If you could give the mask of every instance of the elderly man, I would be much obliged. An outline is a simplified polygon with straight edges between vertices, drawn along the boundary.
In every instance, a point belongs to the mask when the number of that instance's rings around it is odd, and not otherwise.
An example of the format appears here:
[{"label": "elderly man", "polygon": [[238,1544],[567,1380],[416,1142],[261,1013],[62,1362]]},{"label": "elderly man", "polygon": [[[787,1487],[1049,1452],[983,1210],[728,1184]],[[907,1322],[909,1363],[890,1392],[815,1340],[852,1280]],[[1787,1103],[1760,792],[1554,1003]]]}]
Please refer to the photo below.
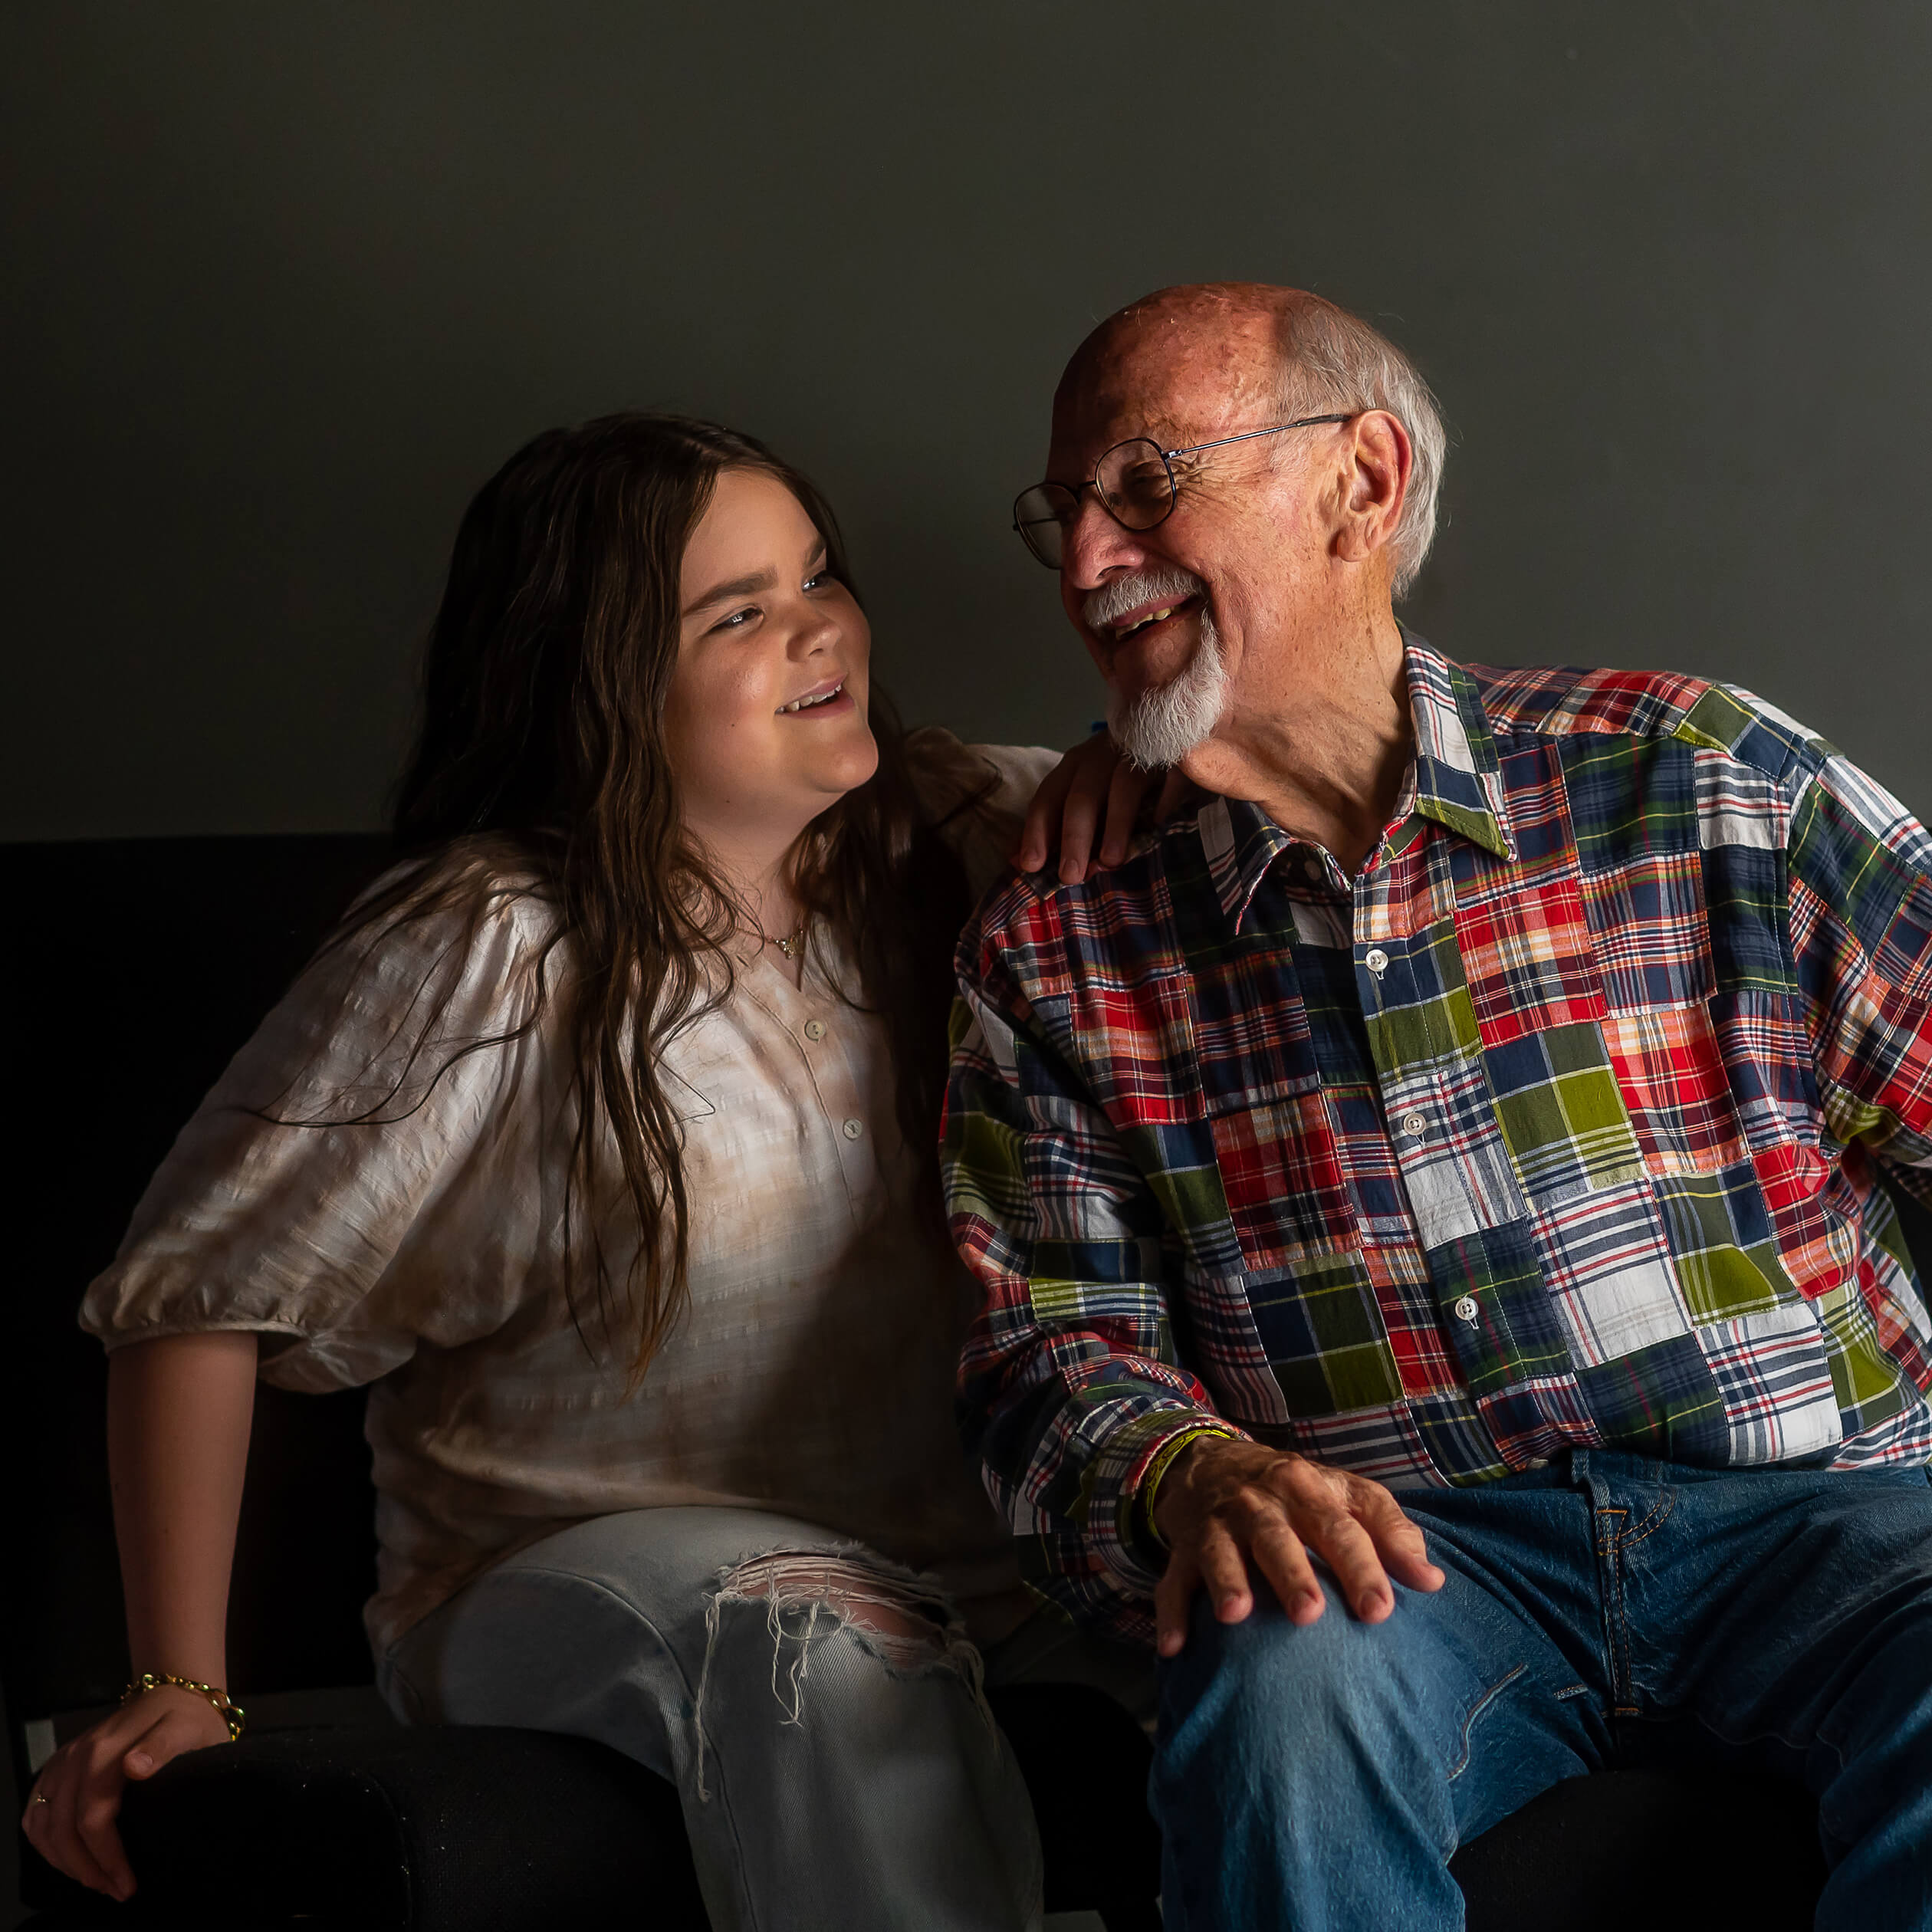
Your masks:
[{"label": "elderly man", "polygon": [[1746,693],[1676,674],[1464,668],[1403,629],[1392,611],[1429,548],[1444,437],[1426,387],[1401,354],[1359,320],[1303,293],[1227,285],[1164,291],[1105,322],[1074,356],[1055,399],[1047,481],[1020,497],[1017,519],[1105,680],[1112,735],[1137,763],[1184,774],[1199,795],[1140,850],[997,888],[966,934],[945,1152],[955,1236],[985,1292],[962,1369],[963,1406],[992,1491],[1033,1552],[1035,1583],[1079,1620],[1157,1644],[1162,1704],[1152,1799],[1165,1835],[1169,1928],[1459,1927],[1451,1852],[1541,1789],[1645,1743],[1801,1776],[1817,1794],[1831,1875],[1817,1924],[1864,1932],[1932,1924],[1932,1329],[1883,1180],[1932,1185],[1932,842],[1904,810],[1826,744]]}]

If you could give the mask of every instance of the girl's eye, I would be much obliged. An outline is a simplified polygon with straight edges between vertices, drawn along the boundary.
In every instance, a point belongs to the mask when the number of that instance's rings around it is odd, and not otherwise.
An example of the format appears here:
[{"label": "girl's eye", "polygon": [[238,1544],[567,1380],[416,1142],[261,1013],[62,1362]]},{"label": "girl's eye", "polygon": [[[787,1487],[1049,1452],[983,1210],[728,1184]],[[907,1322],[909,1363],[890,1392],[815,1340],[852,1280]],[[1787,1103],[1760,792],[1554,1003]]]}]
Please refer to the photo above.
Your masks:
[{"label": "girl's eye", "polygon": [[748,606],[731,613],[720,621],[715,629],[726,629],[741,628],[761,614],[756,606]]},{"label": "girl's eye", "polygon": [[829,586],[836,580],[832,571],[828,567],[822,569],[805,580],[803,587],[807,591]]}]

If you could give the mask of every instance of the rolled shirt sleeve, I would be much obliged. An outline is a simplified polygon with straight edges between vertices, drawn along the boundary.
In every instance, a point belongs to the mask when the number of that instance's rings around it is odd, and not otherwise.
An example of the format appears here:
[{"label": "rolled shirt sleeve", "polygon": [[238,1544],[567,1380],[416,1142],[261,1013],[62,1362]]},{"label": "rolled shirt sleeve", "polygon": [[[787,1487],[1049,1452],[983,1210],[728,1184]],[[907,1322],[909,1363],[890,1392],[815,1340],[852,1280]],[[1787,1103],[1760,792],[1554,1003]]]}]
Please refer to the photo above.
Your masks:
[{"label": "rolled shirt sleeve", "polygon": [[1789,895],[1792,951],[1811,1038],[1825,1133],[1840,1150],[1861,1145],[1880,1158],[1899,1182],[1932,1204],[1932,838],[1901,803],[1842,757],[1831,752],[1799,793],[1792,813],[1789,856]]},{"label": "rolled shirt sleeve", "polygon": [[1175,1349],[1167,1275],[1178,1266],[1162,1203],[1096,1104],[1036,1024],[995,954],[976,947],[971,931],[963,950],[941,1156],[953,1235],[984,1296],[961,1359],[961,1424],[994,1501],[1024,1543],[1029,1582],[1075,1615],[1142,1639],[1152,1634],[1146,1605],[1165,1559],[1134,1506],[1142,1481],[1192,1435],[1244,1434],[1218,1417],[1203,1385],[1181,1365]]}]

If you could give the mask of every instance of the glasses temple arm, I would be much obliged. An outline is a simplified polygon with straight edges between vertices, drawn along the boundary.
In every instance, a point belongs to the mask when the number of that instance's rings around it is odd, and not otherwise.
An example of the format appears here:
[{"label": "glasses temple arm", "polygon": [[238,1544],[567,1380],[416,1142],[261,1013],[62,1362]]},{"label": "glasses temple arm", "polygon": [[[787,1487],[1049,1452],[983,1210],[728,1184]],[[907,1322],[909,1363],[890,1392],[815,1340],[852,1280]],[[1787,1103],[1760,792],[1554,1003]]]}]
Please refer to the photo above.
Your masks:
[{"label": "glasses temple arm", "polygon": [[1360,412],[1345,412],[1313,416],[1245,432],[1195,445],[1162,451],[1163,459],[1184,454],[1194,453],[1237,442],[1278,433],[1290,429],[1347,421]]}]

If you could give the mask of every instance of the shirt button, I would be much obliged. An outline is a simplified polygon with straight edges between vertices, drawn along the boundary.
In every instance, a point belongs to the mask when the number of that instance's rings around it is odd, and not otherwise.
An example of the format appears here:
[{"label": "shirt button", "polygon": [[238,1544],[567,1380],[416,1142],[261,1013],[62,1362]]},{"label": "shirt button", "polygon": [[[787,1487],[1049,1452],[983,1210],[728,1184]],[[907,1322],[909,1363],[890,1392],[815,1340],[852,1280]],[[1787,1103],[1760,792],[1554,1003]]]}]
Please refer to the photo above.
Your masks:
[{"label": "shirt button", "polygon": [[855,1118],[849,1118],[843,1122],[842,1129],[844,1137],[851,1141],[856,1141],[861,1138],[864,1131],[863,1122]]},{"label": "shirt button", "polygon": [[826,1030],[823,1022],[815,1018],[805,1022],[803,1030],[807,1038],[815,1043],[823,1037]]},{"label": "shirt button", "polygon": [[1402,1132],[1411,1136],[1421,1137],[1424,1133],[1427,1124],[1421,1113],[1411,1112],[1403,1117],[1401,1124]]},{"label": "shirt button", "polygon": [[1365,964],[1371,972],[1378,977],[1385,972],[1388,964],[1388,956],[1384,950],[1379,948],[1370,948],[1365,956]]},{"label": "shirt button", "polygon": [[1453,1305],[1453,1312],[1458,1319],[1467,1323],[1474,1323],[1477,1320],[1480,1311],[1477,1303],[1473,1297],[1465,1295],[1458,1298]]}]

